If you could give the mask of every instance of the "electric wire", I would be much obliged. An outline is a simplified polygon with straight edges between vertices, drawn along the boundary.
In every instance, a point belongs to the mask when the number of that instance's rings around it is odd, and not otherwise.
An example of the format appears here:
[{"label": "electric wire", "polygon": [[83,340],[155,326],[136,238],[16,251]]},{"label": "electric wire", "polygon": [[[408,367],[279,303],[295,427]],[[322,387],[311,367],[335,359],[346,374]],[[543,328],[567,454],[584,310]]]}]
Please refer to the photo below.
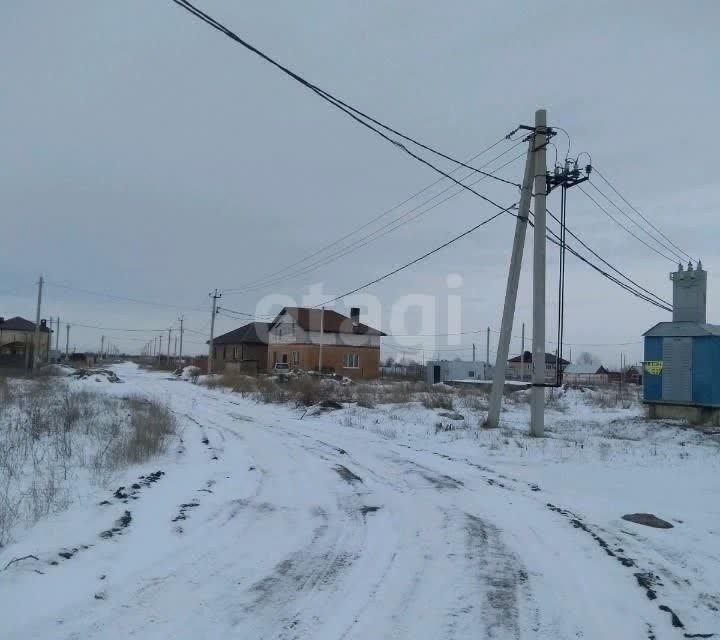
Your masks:
[{"label": "electric wire", "polygon": [[206,311],[206,309],[195,307],[187,307],[173,304],[135,298],[103,292],[80,288],[56,282],[45,280],[44,284],[48,286],[106,298],[146,305],[177,309],[188,311]]},{"label": "electric wire", "polygon": [[[444,198],[423,209],[428,204],[456,186],[452,184],[424,202],[417,205],[401,216],[387,223],[371,233],[347,245],[341,247],[329,255],[323,257],[303,267],[297,272],[272,279],[244,289],[233,289],[232,292],[248,292],[266,288],[273,285],[307,274],[348,255],[414,221],[428,213],[437,207],[463,193],[462,189],[458,190]],[[527,154],[523,152],[496,169],[497,172]],[[472,186],[485,179],[485,176],[481,176],[469,184]],[[412,213],[416,214],[407,218]],[[470,176],[464,176],[464,180]]]},{"label": "electric wire", "polygon": [[[246,291],[257,286],[265,286],[268,281],[277,281],[279,275],[289,271],[294,267],[314,258],[370,226],[384,217],[400,208],[418,196],[429,190],[445,179],[441,177],[408,197],[398,204],[386,210],[374,218],[332,242],[324,246],[303,258],[294,262],[279,270],[235,288],[224,288],[223,293],[233,293]],[[378,229],[346,246],[351,246],[378,233],[389,226],[404,218],[456,186],[452,184],[436,194]],[[521,140],[487,162],[482,167],[487,167],[514,149],[524,141]],[[477,158],[493,148],[506,138],[502,139],[475,155],[471,160]],[[516,157],[493,170],[493,174],[516,161],[519,157]],[[481,178],[469,184],[473,186],[485,178]],[[462,178],[463,182],[472,174],[468,174]],[[460,171],[459,166],[450,173]],[[463,193],[462,189],[457,193]],[[414,216],[412,220],[420,216]],[[306,265],[303,269],[310,265]]]},{"label": "electric wire", "polygon": [[464,237],[469,235],[497,218],[517,206],[516,202],[487,218],[478,224],[457,235],[451,239],[407,263],[375,279],[313,307],[317,308],[328,305],[334,302],[380,282],[414,265],[436,253]]},{"label": "electric wire", "polygon": [[[605,259],[594,250],[575,233],[566,226],[567,234],[573,238],[585,249],[604,264],[633,286],[652,297],[661,303],[672,307],[671,303],[639,284]],[[551,210],[546,209],[547,213],[560,225],[560,220]]]},{"label": "electric wire", "polygon": [[[404,144],[376,128],[373,124],[421,148],[456,164],[480,173],[484,172],[437,150],[381,122],[317,86],[291,70],[240,37],[224,25],[199,9],[187,0],[171,0],[176,4],[204,22],[272,65],[313,92],[321,98],[343,112],[357,122],[375,133],[421,163],[447,178],[460,185],[461,183],[445,171],[411,150]],[[469,187],[463,186],[477,196],[501,210],[502,206],[492,200]],[[495,176],[494,179],[520,188],[519,184]]]},{"label": "electric wire", "polygon": [[686,252],[675,243],[635,207],[631,204],[605,176],[598,169],[594,164],[593,167],[593,173],[597,174],[624,203],[629,207],[652,228],[677,250],[690,260],[693,260],[692,256]]},{"label": "electric wire", "polygon": [[619,226],[645,246],[674,265],[676,261],[675,257],[670,257],[656,248],[646,242],[631,230],[629,229],[606,209],[591,195],[580,185],[577,186],[583,194],[594,203],[596,207],[602,211],[602,212]]},{"label": "electric wire", "polygon": [[589,181],[590,186],[598,192],[613,207],[656,243],[661,247],[667,251],[677,259],[681,261],[685,258],[680,253],[667,244],[659,240],[626,212],[616,204],[613,200],[591,181]]}]

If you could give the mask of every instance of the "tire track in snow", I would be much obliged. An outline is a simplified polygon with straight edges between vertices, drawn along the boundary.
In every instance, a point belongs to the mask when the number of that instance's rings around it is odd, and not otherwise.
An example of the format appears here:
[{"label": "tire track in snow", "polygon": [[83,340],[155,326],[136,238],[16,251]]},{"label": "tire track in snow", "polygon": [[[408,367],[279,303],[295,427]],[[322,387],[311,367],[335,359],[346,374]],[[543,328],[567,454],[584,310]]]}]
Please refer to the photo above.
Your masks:
[{"label": "tire track in snow", "polygon": [[[477,516],[465,513],[466,546],[465,558],[478,582],[478,588],[481,594],[480,602],[472,601],[456,612],[449,613],[451,617],[461,614],[470,615],[477,607],[479,616],[479,625],[485,638],[520,638],[521,634],[519,615],[520,591],[524,592],[524,600],[529,601],[528,572],[517,556],[505,546],[502,540],[502,532],[493,524]],[[457,627],[457,621],[453,621],[448,625],[453,635]]]}]

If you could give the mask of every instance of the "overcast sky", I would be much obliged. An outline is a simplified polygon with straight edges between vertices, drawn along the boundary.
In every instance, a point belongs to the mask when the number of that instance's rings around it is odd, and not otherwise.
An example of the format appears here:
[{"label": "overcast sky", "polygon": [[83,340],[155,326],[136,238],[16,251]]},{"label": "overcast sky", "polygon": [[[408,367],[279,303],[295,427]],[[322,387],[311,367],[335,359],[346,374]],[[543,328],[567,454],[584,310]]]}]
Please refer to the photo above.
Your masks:
[{"label": "overcast sky", "polygon": [[[437,175],[361,127],[299,85],[170,2],[77,0],[71,3],[11,0],[0,7],[0,208],[3,218],[0,295],[0,315],[35,318],[35,282],[40,272],[49,280],[42,314],[81,324],[128,329],[157,329],[173,325],[184,310],[187,320],[186,348],[200,352],[209,321],[209,290],[237,288],[301,259],[365,223],[437,179]],[[531,124],[536,108],[547,108],[550,123],[570,132],[572,156],[583,150],[626,197],[683,249],[700,257],[709,272],[708,319],[720,323],[718,216],[720,209],[715,132],[720,107],[719,3],[715,0],[557,2],[326,2],[198,0],[199,5],[262,49],[354,105],[457,158],[469,158],[521,123]],[[432,332],[409,312],[404,333],[447,333],[447,294],[462,295],[462,332],[499,327],[514,221],[507,215],[443,251],[369,290],[381,305],[381,329],[391,329],[391,309],[403,295],[435,296],[437,312]],[[316,302],[354,288],[425,252],[493,213],[493,207],[465,192],[401,228],[317,270],[249,292],[224,294],[221,305],[253,314],[268,294],[301,302],[312,284],[324,287]],[[613,365],[622,350],[630,360],[642,359],[641,333],[670,314],[637,300],[571,257],[567,258],[566,339],[575,353],[588,349]],[[597,251],[665,299],[671,299],[670,264],[613,224],[577,189],[569,193],[568,225]],[[103,333],[122,349],[138,349],[153,333],[74,328],[70,340],[79,349],[96,348]],[[529,232],[514,334],[525,320],[530,336],[532,238]],[[396,338],[386,343],[438,349],[446,357],[469,356],[444,340]],[[554,330],[557,251],[549,246],[548,333]],[[476,188],[504,204],[516,199],[515,187],[483,181]],[[146,305],[83,293],[79,289],[165,304]],[[521,159],[500,172],[506,179],[521,180]],[[484,357],[484,335],[463,337],[464,348],[475,339]],[[218,333],[242,323],[219,317]],[[423,200],[414,200],[381,220],[401,215]],[[448,289],[449,273],[462,277],[460,288]],[[562,133],[555,140],[561,157],[568,149]],[[551,195],[549,208],[559,210],[559,194]],[[448,185],[444,182],[422,196],[427,199]]]}]

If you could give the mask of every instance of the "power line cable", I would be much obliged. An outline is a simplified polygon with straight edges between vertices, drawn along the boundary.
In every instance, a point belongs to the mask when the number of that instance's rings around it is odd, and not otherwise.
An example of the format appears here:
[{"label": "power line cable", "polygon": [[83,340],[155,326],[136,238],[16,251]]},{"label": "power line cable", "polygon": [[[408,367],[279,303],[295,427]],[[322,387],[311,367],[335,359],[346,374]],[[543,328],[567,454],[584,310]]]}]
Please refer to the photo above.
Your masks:
[{"label": "power line cable", "polygon": [[623,201],[628,206],[650,226],[677,250],[690,260],[694,259],[676,244],[664,233],[626,199],[618,190],[597,168],[593,163],[593,173],[597,174]]},{"label": "power line cable", "polygon": [[[336,260],[342,258],[412,222],[423,216],[439,206],[465,192],[461,189],[424,209],[429,203],[456,186],[452,184],[434,196],[414,207],[404,214],[387,223],[371,233],[351,243],[340,248],[329,255],[307,265],[295,273],[279,277],[242,290],[233,290],[247,292],[262,289],[311,272]],[[497,168],[497,171],[511,164],[527,154],[523,152]],[[484,175],[469,184],[472,186],[485,179]],[[408,218],[406,217],[414,212],[418,212]]]},{"label": "power line cable", "polygon": [[177,309],[188,311],[206,311],[206,309],[197,307],[188,307],[166,303],[129,297],[103,292],[80,288],[60,283],[44,280],[45,284],[48,286],[106,298],[146,305]]},{"label": "power line cable", "polygon": [[577,186],[583,194],[594,203],[596,207],[600,209],[603,213],[629,234],[658,255],[666,259],[674,265],[676,261],[675,257],[670,257],[649,244],[628,228],[608,211],[580,185]]},{"label": "power line cable", "polygon": [[157,332],[167,332],[168,328],[154,328],[150,329],[128,328],[106,327],[104,326],[92,325],[74,322],[72,320],[62,323],[68,324],[72,327],[77,327],[107,331],[128,332],[144,332],[148,333]]},{"label": "power line cable", "polygon": [[[648,294],[665,305],[672,306],[670,302],[660,297],[656,294],[639,284],[617,268],[601,256],[587,244],[575,233],[570,229],[566,227],[567,233],[579,243],[583,247],[604,264],[611,269],[621,277],[628,281],[633,286]],[[557,222],[560,224],[560,221],[554,213],[548,209],[546,209],[547,213]]]},{"label": "power line cable", "polygon": [[408,268],[434,254],[475,231],[517,206],[517,202],[512,204],[472,227],[435,248],[407,263],[371,281],[315,306],[315,308],[327,305],[382,281]]},{"label": "power line cable", "polygon": [[[283,277],[276,277],[289,271],[294,267],[314,258],[370,226],[382,218],[403,206],[418,196],[432,188],[446,178],[442,177],[435,181],[359,227],[307,256],[263,277],[251,281],[240,287],[223,289],[224,293],[231,293],[244,292],[269,285],[285,278]],[[347,248],[375,235],[381,231],[406,217],[456,186],[452,184],[430,198],[417,205],[402,215],[385,224],[369,234],[341,248],[331,255],[345,255]],[[521,140],[483,165],[485,168],[524,142]],[[526,154],[523,153],[493,170],[493,175]],[[473,157],[473,159],[478,157],[503,140],[497,142]],[[407,221],[409,222],[435,208],[434,206],[414,217]],[[304,270],[308,267],[328,258],[326,255],[323,259],[301,268]],[[473,186],[486,177],[481,177],[468,185]],[[363,246],[387,234],[383,234],[359,246]],[[389,233],[406,223],[402,223],[387,232]],[[473,173],[471,173],[460,179],[464,181]],[[452,196],[453,197],[465,191],[462,189]],[[460,170],[459,166],[450,173]],[[451,198],[447,198],[438,204],[446,201]],[[329,263],[324,261],[321,266]]]},{"label": "power line cable", "polygon": [[658,239],[644,227],[633,218],[625,211],[616,204],[613,200],[591,181],[589,181],[590,186],[598,192],[613,207],[656,243],[671,254],[681,261],[683,260],[683,256],[667,244]]},{"label": "power line cable", "polygon": [[[657,307],[667,311],[672,311],[672,306],[667,306],[644,294],[623,282],[608,272],[599,267],[578,252],[566,243],[566,250],[602,275],[633,295],[648,302]],[[560,246],[560,237],[553,231],[548,229],[547,239],[557,246]],[[533,222],[529,222],[530,226],[534,226]]]},{"label": "power line cable", "polygon": [[[374,132],[378,135],[415,159],[440,174],[458,184],[463,185],[448,173],[412,151],[404,144],[376,128],[373,124],[417,146],[454,163],[480,173],[485,173],[480,170],[439,151],[387,125],[363,112],[310,82],[249,43],[221,23],[199,9],[187,0],[171,0],[176,4],[258,56],[301,84],[363,126]],[[489,198],[465,186],[477,196],[500,209],[500,205]],[[496,180],[518,187],[521,185],[495,176]],[[509,135],[515,134],[516,130]]]}]

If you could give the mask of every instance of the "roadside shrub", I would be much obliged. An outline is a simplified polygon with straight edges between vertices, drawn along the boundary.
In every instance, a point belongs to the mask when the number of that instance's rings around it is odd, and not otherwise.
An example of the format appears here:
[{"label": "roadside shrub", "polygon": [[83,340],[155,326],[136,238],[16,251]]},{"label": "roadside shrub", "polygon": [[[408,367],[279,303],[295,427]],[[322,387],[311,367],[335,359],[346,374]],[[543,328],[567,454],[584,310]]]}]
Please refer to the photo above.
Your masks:
[{"label": "roadside shrub", "polygon": [[412,400],[413,390],[413,385],[410,383],[400,382],[402,383],[394,383],[390,386],[384,386],[380,397],[378,401],[381,403],[402,404],[410,402]]},{"label": "roadside shrub", "polygon": [[373,388],[370,384],[360,383],[362,384],[357,384],[354,390],[354,399],[357,403],[358,406],[365,408],[374,408],[376,401],[376,395]]},{"label": "roadside shrub", "polygon": [[251,394],[257,391],[258,387],[257,379],[251,376],[243,375],[235,373],[226,373],[220,378],[219,383],[223,386],[227,387],[244,396]]},{"label": "roadside shrub", "polygon": [[473,391],[461,389],[459,394],[458,401],[459,407],[467,410],[484,411],[488,409],[488,394],[480,391]]},{"label": "roadside shrub", "polygon": [[175,418],[168,408],[156,401],[137,396],[127,398],[130,420],[130,430],[121,437],[112,448],[110,459],[115,466],[134,464],[144,461],[161,452],[166,438],[175,431]]},{"label": "roadside shrub", "polygon": [[453,397],[448,391],[440,391],[438,390],[424,393],[421,400],[422,405],[426,408],[431,409],[440,408],[438,409],[453,410]]},{"label": "roadside shrub", "polygon": [[322,386],[319,380],[307,376],[303,377],[290,379],[287,383],[288,391],[290,395],[294,400],[297,406],[310,406],[316,404],[322,400],[325,399]]},{"label": "roadside shrub", "polygon": [[267,404],[272,403],[280,403],[288,401],[289,395],[286,384],[281,385],[268,378],[258,378],[257,383],[257,391],[253,394],[253,398],[258,402]]},{"label": "roadside shrub", "polygon": [[63,378],[9,380],[1,385],[4,402],[0,402],[0,547],[8,541],[14,528],[22,522],[29,524],[66,507],[77,493],[77,487],[84,482],[105,485],[114,471],[124,465],[141,462],[162,451],[167,438],[174,432],[175,422],[172,413],[161,404],[138,397],[120,398],[93,390],[72,391]]}]

